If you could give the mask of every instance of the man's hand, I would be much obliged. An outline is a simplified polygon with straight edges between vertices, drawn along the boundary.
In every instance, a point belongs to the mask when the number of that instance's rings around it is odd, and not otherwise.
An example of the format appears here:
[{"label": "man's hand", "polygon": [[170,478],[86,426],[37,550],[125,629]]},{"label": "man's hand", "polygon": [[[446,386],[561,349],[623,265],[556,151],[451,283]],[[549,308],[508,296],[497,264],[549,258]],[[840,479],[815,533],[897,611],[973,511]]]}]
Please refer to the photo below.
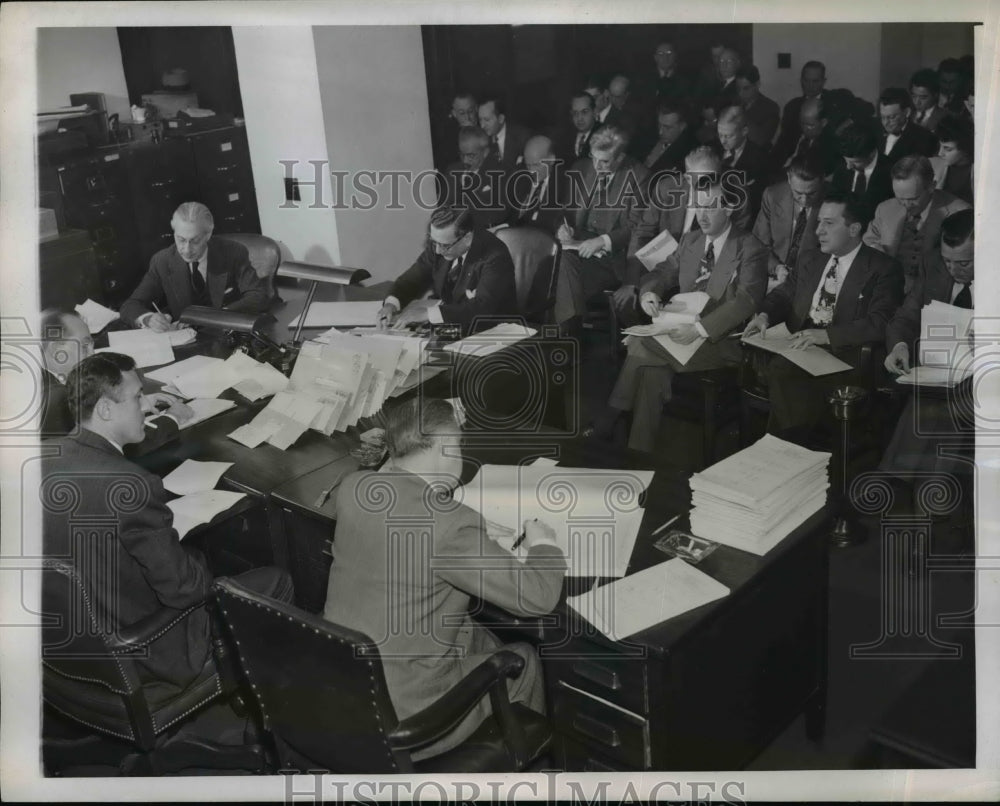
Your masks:
[{"label": "man's hand", "polygon": [[755,316],[747,325],[742,335],[746,337],[759,333],[762,339],[765,337],[769,322],[767,314],[761,313]]},{"label": "man's hand", "polygon": [[689,345],[701,336],[694,324],[682,324],[667,331],[667,335],[675,342],[682,345]]},{"label": "man's hand", "polygon": [[152,415],[163,414],[171,415],[180,423],[192,418],[195,412],[177,397],[161,392],[144,395],[144,410]]},{"label": "man's hand", "polygon": [[554,546],[558,546],[555,530],[541,521],[535,519],[525,521],[523,525],[524,529],[524,537],[523,544],[529,550],[536,545],[545,544]]},{"label": "man's hand", "polygon": [[906,343],[900,342],[895,345],[892,350],[887,356],[884,363],[886,369],[890,372],[896,375],[907,374],[910,370],[910,360],[909,349]]},{"label": "man's hand", "polygon": [[377,315],[376,322],[377,326],[381,331],[391,326],[398,312],[398,308],[393,303],[385,303],[380,309]]},{"label": "man's hand", "polygon": [[165,314],[156,312],[146,318],[144,322],[145,327],[156,332],[165,332],[176,329],[169,314]]},{"label": "man's hand", "polygon": [[193,417],[194,413],[193,409],[182,401],[178,401],[161,413],[169,415],[176,419],[179,423],[183,423]]},{"label": "man's hand", "polygon": [[631,311],[635,308],[636,302],[636,285],[621,285],[617,290],[615,290],[612,297],[613,303],[618,310]]},{"label": "man's hand", "polygon": [[603,237],[595,237],[582,242],[579,246],[579,254],[582,259],[590,258],[599,253],[605,251],[605,243]]},{"label": "man's hand", "polygon": [[644,292],[640,298],[640,307],[652,320],[656,317],[660,310],[662,300],[655,292]]},{"label": "man's hand", "polygon": [[776,266],[775,269],[774,279],[776,284],[779,285],[787,279],[790,269],[787,265],[781,263]]},{"label": "man's hand", "polygon": [[800,330],[792,335],[791,349],[804,349],[810,346],[817,345],[817,346],[830,344],[828,333],[825,329],[819,328]]},{"label": "man's hand", "polygon": [[561,242],[565,242],[573,240],[574,236],[574,230],[564,221],[557,229],[556,237]]}]

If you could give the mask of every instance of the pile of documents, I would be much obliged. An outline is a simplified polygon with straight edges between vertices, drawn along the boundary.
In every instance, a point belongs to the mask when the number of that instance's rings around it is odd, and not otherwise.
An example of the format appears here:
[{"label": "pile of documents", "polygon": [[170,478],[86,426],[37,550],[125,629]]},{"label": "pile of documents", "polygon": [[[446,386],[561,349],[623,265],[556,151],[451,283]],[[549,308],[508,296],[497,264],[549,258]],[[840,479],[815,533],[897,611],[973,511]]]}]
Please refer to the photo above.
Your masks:
[{"label": "pile of documents", "polygon": [[781,324],[767,328],[763,336],[758,333],[742,338],[743,343],[780,355],[812,375],[819,376],[836,373],[851,369],[850,365],[836,357],[822,347],[811,345],[805,348],[792,348],[793,336],[785,324]]},{"label": "pile of documents", "polygon": [[825,505],[829,482],[828,475],[829,453],[812,451],[768,434],[755,444],[692,476],[690,481],[693,508],[690,515],[691,530],[697,536],[760,555],[764,554]]},{"label": "pile of documents", "polygon": [[934,300],[922,308],[919,350],[919,362],[909,373],[899,376],[896,382],[906,385],[916,385],[952,388],[972,374],[974,356],[971,338],[973,310],[958,307]]},{"label": "pile of documents", "polygon": [[210,522],[214,517],[230,508],[245,497],[245,493],[218,490],[214,489],[223,473],[232,466],[232,462],[204,462],[186,459],[182,464],[163,479],[164,489],[181,496],[167,503],[174,516],[173,525],[181,539],[192,529],[201,524]]},{"label": "pile of documents", "polygon": [[165,384],[164,391],[176,394],[185,398],[215,398],[228,388],[232,388],[251,401],[275,394],[288,386],[288,379],[280,372],[268,364],[256,361],[245,353],[236,351],[226,360],[200,355],[186,359],[147,373],[147,377]]}]

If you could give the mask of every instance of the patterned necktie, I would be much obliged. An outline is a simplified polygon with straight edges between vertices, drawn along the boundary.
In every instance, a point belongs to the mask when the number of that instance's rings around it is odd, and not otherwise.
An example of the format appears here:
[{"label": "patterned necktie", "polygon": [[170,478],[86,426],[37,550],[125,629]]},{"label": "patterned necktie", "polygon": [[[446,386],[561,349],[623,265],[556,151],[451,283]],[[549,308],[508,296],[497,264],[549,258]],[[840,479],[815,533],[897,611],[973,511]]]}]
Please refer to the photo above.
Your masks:
[{"label": "patterned necktie", "polygon": [[972,309],[972,298],[970,284],[963,284],[959,292],[956,296],[952,304],[957,307],[968,309]]},{"label": "patterned necktie", "polygon": [[491,152],[494,157],[497,161],[502,161],[502,152],[500,146],[498,137],[494,136],[492,139],[491,148]]},{"label": "patterned necktie", "polygon": [[837,256],[833,256],[821,282],[819,298],[810,313],[810,319],[815,326],[825,328],[831,325],[839,287],[839,280],[837,274],[839,260]]},{"label": "patterned necktie", "polygon": [[699,264],[699,272],[694,284],[693,290],[698,291],[703,291],[707,285],[714,267],[715,260],[714,249],[714,242],[709,241],[708,247]]},{"label": "patterned necktie", "polygon": [[795,267],[800,249],[801,241],[803,235],[806,227],[808,216],[808,208],[803,207],[797,216],[791,240],[787,254],[785,264],[791,268]]},{"label": "patterned necktie", "polygon": [[855,169],[853,192],[859,196],[865,194],[867,187],[867,182],[864,171]]},{"label": "patterned necktie", "polygon": [[193,300],[197,302],[205,300],[206,294],[206,285],[205,280],[198,269],[198,264],[195,262],[188,263],[190,272],[190,276]]},{"label": "patterned necktie", "polygon": [[575,151],[576,156],[581,156],[582,154],[584,142],[587,133],[580,132],[582,133],[578,133],[576,142]]}]

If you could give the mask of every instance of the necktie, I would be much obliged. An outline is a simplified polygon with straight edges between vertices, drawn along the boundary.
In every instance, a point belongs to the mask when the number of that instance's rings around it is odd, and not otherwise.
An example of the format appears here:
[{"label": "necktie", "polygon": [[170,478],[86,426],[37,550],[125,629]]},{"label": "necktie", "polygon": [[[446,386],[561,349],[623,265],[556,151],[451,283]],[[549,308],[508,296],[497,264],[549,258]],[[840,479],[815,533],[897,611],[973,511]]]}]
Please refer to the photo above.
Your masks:
[{"label": "necktie", "polygon": [[826,328],[831,324],[839,286],[839,281],[837,274],[839,260],[837,256],[833,256],[821,282],[819,297],[810,314],[810,318],[815,327]]},{"label": "necktie", "polygon": [[863,195],[866,191],[867,183],[864,171],[855,169],[853,192],[858,195]]},{"label": "necktie", "polygon": [[495,136],[492,138],[491,151],[493,155],[497,161],[501,161],[503,157],[498,137]]},{"label": "necktie", "polygon": [[714,242],[709,242],[708,247],[699,264],[699,272],[694,284],[693,290],[698,291],[703,291],[707,285],[714,267]]},{"label": "necktie", "polygon": [[193,299],[196,301],[204,301],[206,294],[206,285],[205,280],[198,269],[198,264],[195,262],[188,263],[190,274]]},{"label": "necktie", "polygon": [[955,298],[952,304],[957,307],[968,309],[972,309],[972,298],[970,284],[963,284],[961,289]]},{"label": "necktie", "polygon": [[533,211],[539,204],[542,185],[539,183],[535,183],[529,196],[528,199],[522,209],[521,214],[522,217],[526,216]]},{"label": "necktie", "polygon": [[730,151],[725,154],[722,163],[723,167],[732,167],[733,163],[734,156],[734,152]]},{"label": "necktie", "polygon": [[582,154],[583,146],[586,135],[586,133],[581,132],[577,136],[575,151],[576,156],[581,156]]},{"label": "necktie", "polygon": [[795,267],[797,260],[802,238],[807,223],[808,215],[808,208],[803,207],[798,214],[793,231],[792,237],[786,257],[785,264],[791,268]]},{"label": "necktie", "polygon": [[452,293],[461,275],[464,261],[464,256],[458,258],[455,262],[449,269],[442,287],[441,300],[447,303],[451,302]]}]

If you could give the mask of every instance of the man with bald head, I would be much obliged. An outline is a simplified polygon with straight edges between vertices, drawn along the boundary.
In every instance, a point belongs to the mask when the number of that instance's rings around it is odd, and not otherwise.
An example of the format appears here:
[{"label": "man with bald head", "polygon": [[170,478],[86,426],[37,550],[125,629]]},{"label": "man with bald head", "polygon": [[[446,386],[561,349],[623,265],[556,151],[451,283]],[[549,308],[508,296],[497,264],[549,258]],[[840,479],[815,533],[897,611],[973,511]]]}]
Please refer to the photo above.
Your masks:
[{"label": "man with bald head", "polygon": [[628,77],[621,74],[614,75],[608,85],[609,100],[611,109],[606,121],[625,130],[629,136],[629,154],[640,160],[646,156],[653,140],[653,125],[644,107],[631,97],[631,83]]},{"label": "man with bald head", "polygon": [[818,61],[808,61],[803,65],[800,75],[801,96],[792,99],[786,103],[782,113],[779,136],[774,148],[775,153],[779,153],[786,157],[792,153],[802,134],[800,123],[800,110],[806,100],[819,99],[823,102],[828,102],[828,92],[825,88],[826,78],[825,65]]},{"label": "man with bald head", "polygon": [[533,226],[544,230],[554,236],[563,219],[565,195],[563,191],[565,174],[557,168],[558,161],[554,153],[551,139],[541,134],[528,139],[524,149],[524,170],[516,176],[512,185],[514,196],[510,205],[515,211],[511,226]]},{"label": "man with bald head", "polygon": [[[817,160],[823,168],[824,176],[831,176],[838,164],[839,160],[836,147],[829,129],[822,100],[818,97],[804,99],[799,108],[798,127],[800,134],[797,140],[791,144],[790,150],[781,151],[776,144],[773,154],[773,167],[777,176],[783,176],[793,159],[807,156]],[[779,144],[785,142],[784,138],[779,138]]]},{"label": "man with bald head", "polygon": [[650,180],[655,183],[663,172],[674,171],[684,171],[684,159],[698,144],[687,119],[687,110],[678,104],[662,102],[658,109],[658,142],[643,155],[643,161],[650,172]]}]

